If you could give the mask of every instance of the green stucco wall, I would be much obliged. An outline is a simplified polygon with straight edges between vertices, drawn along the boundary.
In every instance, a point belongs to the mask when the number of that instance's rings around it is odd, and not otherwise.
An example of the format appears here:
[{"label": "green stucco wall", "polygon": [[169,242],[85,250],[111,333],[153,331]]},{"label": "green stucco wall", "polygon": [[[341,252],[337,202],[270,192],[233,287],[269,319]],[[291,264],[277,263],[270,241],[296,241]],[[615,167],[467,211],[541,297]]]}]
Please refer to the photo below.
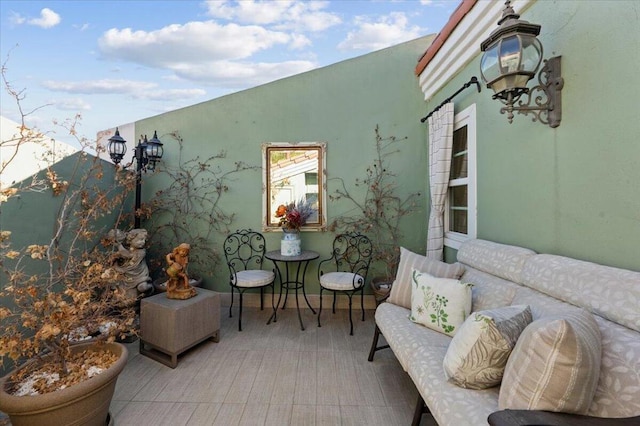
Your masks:
[{"label": "green stucco wall", "polygon": [[[562,95],[563,113],[561,125],[555,129],[532,121],[528,117],[516,115],[511,126],[499,111],[501,104],[491,99],[491,89],[485,89],[479,94],[472,90],[456,99],[456,112],[475,102],[477,109],[478,238],[528,247],[540,252],[559,254],[613,266],[640,270],[640,144],[637,139],[640,132],[640,85],[637,80],[637,71],[640,67],[640,3],[633,1],[545,1],[536,1],[520,18],[542,25],[540,39],[544,47],[544,58],[562,55],[562,74],[565,80]],[[434,97],[429,106],[436,105],[456,90],[472,75],[479,75],[480,51],[478,57]]]},{"label": "green stucco wall", "polygon": [[[426,109],[413,71],[418,60],[430,43],[430,38],[425,37],[350,60],[199,104],[136,122],[136,134],[152,134],[155,129],[160,135],[177,130],[184,140],[185,159],[198,156],[205,158],[221,150],[226,150],[228,165],[238,160],[261,167],[261,143],[269,142],[327,141],[328,195],[335,191],[338,183],[330,178],[341,177],[356,191],[355,179],[366,177],[366,168],[373,160],[375,153],[374,127],[379,125],[382,136],[409,137],[402,143],[400,152],[391,157],[393,170],[398,176],[398,185],[403,193],[422,191],[420,211],[406,218],[402,225],[405,236],[402,244],[413,250],[424,252],[426,235],[427,169],[426,128],[418,121]],[[238,215],[231,229],[249,228],[261,230],[262,175],[260,171],[245,171],[235,177],[223,199],[223,210]],[[322,258],[328,257],[335,234],[328,232],[304,232],[302,236],[303,248],[318,251]],[[227,267],[222,264],[214,277],[205,277],[205,287],[216,290],[229,292]],[[167,184],[162,174],[144,177],[143,200]],[[176,165],[177,147],[170,138],[160,136],[165,144],[163,160],[169,168]],[[307,293],[318,293],[315,262],[307,272]],[[347,204],[328,201],[328,221],[347,210]],[[265,233],[268,250],[279,249],[280,233]],[[209,249],[222,251],[223,235],[211,239]]]}]

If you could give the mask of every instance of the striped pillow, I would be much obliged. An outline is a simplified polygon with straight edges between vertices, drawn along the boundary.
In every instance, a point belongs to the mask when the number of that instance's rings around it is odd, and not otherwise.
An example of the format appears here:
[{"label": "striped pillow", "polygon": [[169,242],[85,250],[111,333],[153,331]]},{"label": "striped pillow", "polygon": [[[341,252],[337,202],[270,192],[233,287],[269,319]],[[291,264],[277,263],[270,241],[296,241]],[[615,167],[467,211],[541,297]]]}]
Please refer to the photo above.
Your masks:
[{"label": "striped pillow", "polygon": [[459,279],[464,272],[464,268],[460,263],[449,264],[422,256],[400,247],[400,259],[396,276],[387,301],[396,305],[411,309],[412,281],[412,269],[429,274],[435,277],[444,278]]},{"label": "striped pillow", "polygon": [[535,321],[524,329],[507,363],[499,394],[499,409],[545,410],[547,411],[586,414],[591,404],[599,378],[601,359],[601,338],[598,326],[591,313],[582,308],[565,314],[544,317]]}]

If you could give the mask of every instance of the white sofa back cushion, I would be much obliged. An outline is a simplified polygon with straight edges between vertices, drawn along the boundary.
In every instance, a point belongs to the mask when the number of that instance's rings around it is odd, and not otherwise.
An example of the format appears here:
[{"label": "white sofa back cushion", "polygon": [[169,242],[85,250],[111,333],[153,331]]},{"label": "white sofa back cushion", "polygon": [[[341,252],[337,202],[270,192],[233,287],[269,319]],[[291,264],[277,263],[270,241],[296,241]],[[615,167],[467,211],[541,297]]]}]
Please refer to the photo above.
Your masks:
[{"label": "white sofa back cushion", "polygon": [[640,332],[640,273],[554,255],[541,254],[530,258],[526,261],[522,274],[522,283],[526,286],[562,300],[587,309],[593,313]]},{"label": "white sofa back cushion", "polygon": [[484,240],[471,240],[464,243],[460,248],[457,254],[457,260],[462,263],[484,272],[488,273],[513,282],[520,283],[521,279],[522,270],[526,260],[535,255],[534,251],[525,248],[501,244]]}]

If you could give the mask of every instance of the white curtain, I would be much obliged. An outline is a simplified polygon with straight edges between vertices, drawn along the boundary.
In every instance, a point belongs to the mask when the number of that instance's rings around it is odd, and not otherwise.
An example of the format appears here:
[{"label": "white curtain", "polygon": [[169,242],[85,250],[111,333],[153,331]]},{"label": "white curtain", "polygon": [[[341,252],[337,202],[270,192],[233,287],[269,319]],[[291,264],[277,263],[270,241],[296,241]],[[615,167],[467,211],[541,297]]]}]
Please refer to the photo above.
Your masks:
[{"label": "white curtain", "polygon": [[453,137],[454,113],[454,103],[447,103],[432,115],[428,120],[429,144],[429,160],[430,164],[429,171],[429,182],[431,197],[431,207],[428,225],[427,248],[426,257],[443,260],[444,232],[444,210],[449,180]]}]

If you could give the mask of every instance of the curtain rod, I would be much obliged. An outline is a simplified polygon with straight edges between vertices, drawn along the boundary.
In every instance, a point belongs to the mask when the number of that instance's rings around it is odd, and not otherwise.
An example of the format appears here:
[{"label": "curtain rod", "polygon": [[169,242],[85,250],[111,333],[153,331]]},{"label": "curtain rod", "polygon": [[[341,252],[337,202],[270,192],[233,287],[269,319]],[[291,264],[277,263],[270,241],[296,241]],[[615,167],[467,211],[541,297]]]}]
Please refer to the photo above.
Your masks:
[{"label": "curtain rod", "polygon": [[474,84],[478,85],[477,86],[478,93],[482,92],[481,91],[481,86],[476,76],[472,76],[470,80],[466,83],[457,91],[451,96],[446,99],[426,116],[420,119],[423,124],[431,115],[439,110],[443,106],[448,103],[456,96],[464,90]]}]

